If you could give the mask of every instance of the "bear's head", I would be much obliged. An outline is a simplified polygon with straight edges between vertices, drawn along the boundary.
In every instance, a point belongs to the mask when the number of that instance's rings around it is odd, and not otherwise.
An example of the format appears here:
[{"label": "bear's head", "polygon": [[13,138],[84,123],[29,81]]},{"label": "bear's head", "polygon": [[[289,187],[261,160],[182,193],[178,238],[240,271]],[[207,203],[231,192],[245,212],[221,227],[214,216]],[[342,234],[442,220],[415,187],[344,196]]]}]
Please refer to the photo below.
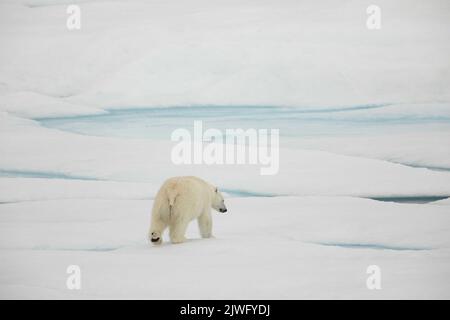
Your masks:
[{"label": "bear's head", "polygon": [[220,191],[215,187],[214,186],[214,190],[212,202],[212,207],[213,209],[222,213],[228,212],[224,202],[224,199]]}]

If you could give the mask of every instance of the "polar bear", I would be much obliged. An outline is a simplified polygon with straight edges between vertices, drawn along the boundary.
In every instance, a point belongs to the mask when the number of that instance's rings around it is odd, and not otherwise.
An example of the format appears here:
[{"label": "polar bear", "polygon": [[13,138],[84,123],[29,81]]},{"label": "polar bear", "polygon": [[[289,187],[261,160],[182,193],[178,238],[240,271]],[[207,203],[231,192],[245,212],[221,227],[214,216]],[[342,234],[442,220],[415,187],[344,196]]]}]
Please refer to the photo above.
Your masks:
[{"label": "polar bear", "polygon": [[197,218],[200,233],[203,238],[208,238],[212,236],[212,225],[211,208],[223,213],[227,212],[223,197],[219,190],[214,186],[199,178],[192,176],[186,176],[184,177],[174,177],[165,181],[159,190],[155,198],[152,210],[151,224],[149,232],[149,239],[154,244],[161,244],[163,231],[168,227],[170,239],[172,243],[181,243],[185,241],[185,232],[190,221]]}]

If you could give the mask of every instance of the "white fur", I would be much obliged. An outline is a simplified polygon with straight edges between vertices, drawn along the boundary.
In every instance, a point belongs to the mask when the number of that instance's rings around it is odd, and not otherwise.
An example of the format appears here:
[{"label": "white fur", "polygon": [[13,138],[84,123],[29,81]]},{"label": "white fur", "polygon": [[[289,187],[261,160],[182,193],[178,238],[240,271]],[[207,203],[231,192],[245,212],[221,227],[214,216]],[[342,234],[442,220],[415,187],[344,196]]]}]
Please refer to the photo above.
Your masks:
[{"label": "white fur", "polygon": [[149,234],[149,239],[155,244],[161,244],[164,230],[169,226],[169,235],[172,243],[180,243],[186,241],[185,234],[189,222],[194,219],[198,219],[200,233],[203,238],[208,238],[212,236],[212,225],[211,208],[223,212],[227,210],[224,203],[223,197],[216,187],[199,178],[190,176],[184,177],[176,177],[166,180],[158,192],[154,201],[152,212],[151,224]]}]

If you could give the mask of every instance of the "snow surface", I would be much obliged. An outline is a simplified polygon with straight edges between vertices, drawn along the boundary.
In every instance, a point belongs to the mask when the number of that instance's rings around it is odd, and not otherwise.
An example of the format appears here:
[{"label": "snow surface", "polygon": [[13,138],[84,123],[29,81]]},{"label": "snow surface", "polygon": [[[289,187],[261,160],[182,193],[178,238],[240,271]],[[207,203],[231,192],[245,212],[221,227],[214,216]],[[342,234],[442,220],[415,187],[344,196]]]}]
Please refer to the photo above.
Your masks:
[{"label": "snow surface", "polygon": [[65,22],[67,6],[58,1],[4,1],[0,13],[0,24],[2,47],[0,54],[0,90],[31,91],[100,106],[128,106],[214,104],[227,105],[349,105],[394,102],[433,102],[450,100],[448,59],[450,31],[448,27],[449,4],[447,0],[421,1],[416,0],[376,1],[382,10],[382,27],[379,31],[368,30],[366,25],[368,1],[350,0],[303,1],[287,0],[282,5],[272,0],[216,0],[200,0],[169,2],[162,0],[142,1],[106,1],[82,2],[82,27],[79,32],[67,31]]},{"label": "snow surface", "polygon": [[[144,243],[151,200],[64,200],[2,204],[1,227],[1,297],[50,298],[182,298],[187,299],[292,298],[448,298],[448,290],[442,282],[449,277],[449,217],[447,208],[430,205],[402,205],[362,199],[335,197],[278,197],[274,198],[240,198],[226,199],[231,214],[215,216],[215,239],[199,241],[195,224],[188,232],[192,240],[182,245],[163,244],[160,248]],[[381,291],[369,291],[365,285],[367,265],[378,264],[383,272],[383,287]],[[82,272],[82,290],[70,291],[65,288],[65,269],[72,264],[80,265]],[[364,244],[359,248],[347,248],[348,244]]]},{"label": "snow surface", "polygon": [[[382,10],[382,30],[368,31],[365,24],[368,1],[223,1],[78,1],[82,11],[82,30],[68,31],[65,24],[67,0],[0,1],[0,247],[0,298],[47,298],[234,299],[361,298],[366,299],[425,298],[450,298],[450,224],[449,199],[426,203],[405,203],[450,196],[450,42],[450,5],[449,1],[376,1]],[[256,127],[281,128],[280,171],[276,176],[260,176],[260,166],[242,165],[210,166],[174,166],[170,160],[172,127],[191,127],[194,119],[204,119],[210,124],[225,127]],[[153,198],[164,179],[178,175],[197,175],[219,186],[225,193],[229,215],[214,214],[214,239],[201,240],[193,222],[188,231],[188,243],[153,247],[146,240]],[[82,290],[67,290],[68,265],[80,265],[82,274]],[[367,290],[367,266],[378,265],[382,273],[382,290]],[[154,108],[150,117],[145,108]],[[166,107],[178,107],[164,113]]]}]

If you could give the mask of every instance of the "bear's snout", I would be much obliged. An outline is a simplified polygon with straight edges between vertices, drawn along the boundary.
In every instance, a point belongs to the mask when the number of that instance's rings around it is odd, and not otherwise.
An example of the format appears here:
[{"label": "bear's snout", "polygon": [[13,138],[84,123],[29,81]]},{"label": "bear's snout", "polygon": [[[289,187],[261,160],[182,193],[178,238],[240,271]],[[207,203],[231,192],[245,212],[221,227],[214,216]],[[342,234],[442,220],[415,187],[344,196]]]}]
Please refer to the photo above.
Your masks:
[{"label": "bear's snout", "polygon": [[157,238],[151,238],[151,242],[157,242],[161,239],[159,237]]},{"label": "bear's snout", "polygon": [[227,209],[219,209],[220,212],[223,213],[227,212]]}]

